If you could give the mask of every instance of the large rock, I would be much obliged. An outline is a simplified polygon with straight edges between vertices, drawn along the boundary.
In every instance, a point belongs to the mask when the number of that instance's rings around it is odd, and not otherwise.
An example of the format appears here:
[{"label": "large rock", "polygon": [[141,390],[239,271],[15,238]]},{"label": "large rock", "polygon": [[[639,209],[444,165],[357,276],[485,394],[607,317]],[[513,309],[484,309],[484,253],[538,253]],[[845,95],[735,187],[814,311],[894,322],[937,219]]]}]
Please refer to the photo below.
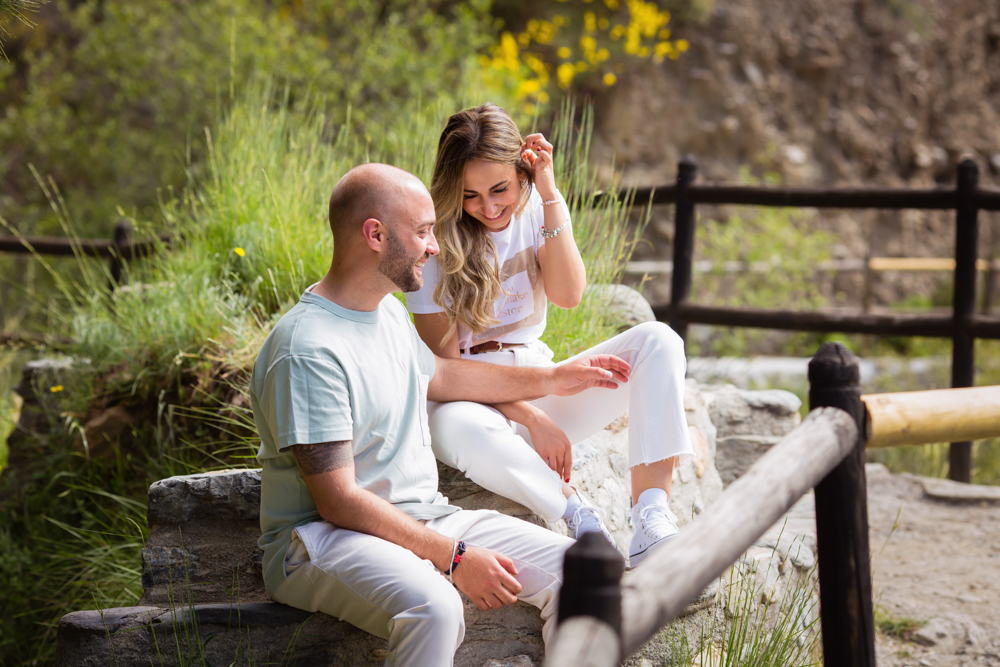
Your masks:
[{"label": "large rock", "polygon": [[706,385],[701,387],[712,422],[718,430],[716,447],[715,464],[723,483],[727,486],[748,470],[750,466],[791,430],[801,422],[800,412],[801,400],[790,392],[779,390],[746,390],[727,385]]},{"label": "large rock", "polygon": [[261,574],[261,552],[257,545],[259,536],[260,470],[226,470],[215,472],[173,477],[155,482],[149,488],[147,516],[151,532],[142,553],[143,604],[198,603],[261,602],[267,601]]}]

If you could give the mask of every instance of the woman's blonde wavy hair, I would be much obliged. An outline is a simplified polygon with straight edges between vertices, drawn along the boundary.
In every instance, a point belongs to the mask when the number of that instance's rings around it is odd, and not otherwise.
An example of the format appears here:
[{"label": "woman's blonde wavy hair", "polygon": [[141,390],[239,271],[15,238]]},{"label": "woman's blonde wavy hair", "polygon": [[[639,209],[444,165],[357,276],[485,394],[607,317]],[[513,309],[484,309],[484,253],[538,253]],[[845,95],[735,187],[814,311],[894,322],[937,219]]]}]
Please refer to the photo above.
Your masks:
[{"label": "woman's blonde wavy hair", "polygon": [[440,249],[438,260],[441,271],[441,279],[433,294],[434,301],[446,311],[450,327],[442,343],[454,335],[458,322],[467,327],[476,335],[499,322],[494,318],[495,303],[502,293],[500,269],[496,256],[496,248],[485,226],[464,211],[464,170],[469,161],[480,160],[512,165],[516,170],[521,192],[515,215],[520,215],[528,200],[533,182],[530,165],[522,158],[523,140],[511,117],[497,105],[488,102],[477,107],[464,110],[450,117],[440,137],[431,186],[436,215],[435,233]]}]

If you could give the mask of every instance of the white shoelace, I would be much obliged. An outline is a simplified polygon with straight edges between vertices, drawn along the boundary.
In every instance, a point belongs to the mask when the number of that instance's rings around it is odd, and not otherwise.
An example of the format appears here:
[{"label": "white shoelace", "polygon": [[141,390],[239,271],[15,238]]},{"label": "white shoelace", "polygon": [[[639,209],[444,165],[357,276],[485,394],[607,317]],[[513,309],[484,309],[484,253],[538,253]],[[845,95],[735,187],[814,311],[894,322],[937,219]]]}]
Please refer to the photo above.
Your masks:
[{"label": "white shoelace", "polygon": [[571,519],[570,527],[575,530],[578,536],[585,532],[590,532],[602,530],[601,520],[602,518],[600,512],[595,507],[587,505],[581,505],[574,513]]},{"label": "white shoelace", "polygon": [[672,535],[678,532],[676,516],[667,508],[657,504],[652,504],[641,508],[639,512],[639,516],[647,536],[654,542],[665,537]]}]

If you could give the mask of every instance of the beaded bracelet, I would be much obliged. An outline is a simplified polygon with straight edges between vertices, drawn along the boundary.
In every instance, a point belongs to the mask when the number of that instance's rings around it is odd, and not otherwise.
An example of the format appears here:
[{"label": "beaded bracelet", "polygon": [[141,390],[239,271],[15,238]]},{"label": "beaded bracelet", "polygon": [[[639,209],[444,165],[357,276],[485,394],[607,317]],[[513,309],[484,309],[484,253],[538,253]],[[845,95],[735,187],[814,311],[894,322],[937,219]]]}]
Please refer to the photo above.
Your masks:
[{"label": "beaded bracelet", "polygon": [[468,550],[464,541],[456,541],[453,547],[453,553],[451,565],[447,573],[449,580],[453,582],[452,575],[455,570],[461,561],[463,554]]},{"label": "beaded bracelet", "polygon": [[548,239],[554,238],[560,234],[570,223],[568,221],[556,229],[550,231],[544,226],[542,226],[540,232],[543,238]]}]

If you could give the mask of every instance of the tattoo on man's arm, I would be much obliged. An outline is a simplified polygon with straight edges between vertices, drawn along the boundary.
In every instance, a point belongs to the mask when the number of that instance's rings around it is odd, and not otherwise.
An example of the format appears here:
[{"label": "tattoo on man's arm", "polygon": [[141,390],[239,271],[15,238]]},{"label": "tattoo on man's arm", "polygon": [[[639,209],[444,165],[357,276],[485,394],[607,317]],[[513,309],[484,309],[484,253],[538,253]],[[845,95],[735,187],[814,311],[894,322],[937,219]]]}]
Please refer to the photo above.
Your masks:
[{"label": "tattoo on man's arm", "polygon": [[301,472],[305,476],[316,475],[344,468],[353,465],[353,453],[352,442],[349,440],[323,443],[294,445],[291,449],[296,462]]}]

